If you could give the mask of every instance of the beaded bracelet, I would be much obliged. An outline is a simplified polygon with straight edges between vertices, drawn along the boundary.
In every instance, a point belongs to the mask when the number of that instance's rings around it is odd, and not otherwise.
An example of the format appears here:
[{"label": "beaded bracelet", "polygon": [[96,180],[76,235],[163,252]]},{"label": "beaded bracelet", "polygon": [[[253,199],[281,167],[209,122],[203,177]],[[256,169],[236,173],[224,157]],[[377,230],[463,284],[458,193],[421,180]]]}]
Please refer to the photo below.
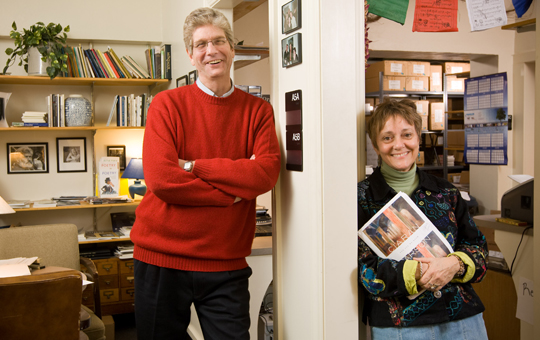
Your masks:
[{"label": "beaded bracelet", "polygon": [[420,267],[420,278],[422,278],[423,274],[423,267],[422,262],[418,262],[418,264]]},{"label": "beaded bracelet", "polygon": [[454,277],[462,277],[465,273],[465,266],[463,261],[458,255],[454,254],[449,254],[448,257],[453,256],[457,258],[459,263],[460,268],[459,269],[457,273],[456,273]]}]

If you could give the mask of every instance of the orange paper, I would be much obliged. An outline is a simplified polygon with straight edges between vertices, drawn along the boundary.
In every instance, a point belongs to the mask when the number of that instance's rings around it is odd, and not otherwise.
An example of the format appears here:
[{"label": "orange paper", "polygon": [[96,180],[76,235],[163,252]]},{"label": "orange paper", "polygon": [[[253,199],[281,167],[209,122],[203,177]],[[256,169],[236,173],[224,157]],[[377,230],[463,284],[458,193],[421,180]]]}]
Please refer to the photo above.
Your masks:
[{"label": "orange paper", "polygon": [[458,32],[457,23],[457,17],[458,5],[457,0],[417,0],[416,3],[413,27],[413,32]]}]

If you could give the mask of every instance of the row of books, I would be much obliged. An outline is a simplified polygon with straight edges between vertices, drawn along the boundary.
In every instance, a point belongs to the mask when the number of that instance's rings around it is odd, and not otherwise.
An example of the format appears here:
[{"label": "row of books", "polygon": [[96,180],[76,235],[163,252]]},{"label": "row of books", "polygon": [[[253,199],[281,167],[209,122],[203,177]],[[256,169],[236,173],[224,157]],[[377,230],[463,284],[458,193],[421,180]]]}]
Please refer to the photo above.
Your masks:
[{"label": "row of books", "polygon": [[[98,49],[83,49],[80,44],[78,47],[66,46],[64,48],[68,53],[68,71],[64,73],[65,77],[104,78],[123,78],[130,79],[134,78],[145,79],[172,79],[170,58],[171,60],[171,50],[170,45],[164,44],[159,49],[160,53],[154,53],[154,59],[150,67],[146,69],[140,65],[129,55],[119,58],[112,48],[108,47],[107,51],[103,52]],[[158,78],[156,70],[156,63],[158,63],[160,69]],[[161,57],[162,52],[165,57]]]},{"label": "row of books", "polygon": [[163,44],[163,45],[148,49],[145,52],[146,59],[148,72],[153,79],[172,79],[171,62],[171,44]]},{"label": "row of books", "polygon": [[146,126],[146,120],[149,106],[153,98],[152,95],[143,94],[136,96],[132,94],[128,96],[124,96],[116,95],[114,99],[113,105],[106,125],[109,126],[114,115],[116,115],[116,125],[125,127],[132,126]]}]

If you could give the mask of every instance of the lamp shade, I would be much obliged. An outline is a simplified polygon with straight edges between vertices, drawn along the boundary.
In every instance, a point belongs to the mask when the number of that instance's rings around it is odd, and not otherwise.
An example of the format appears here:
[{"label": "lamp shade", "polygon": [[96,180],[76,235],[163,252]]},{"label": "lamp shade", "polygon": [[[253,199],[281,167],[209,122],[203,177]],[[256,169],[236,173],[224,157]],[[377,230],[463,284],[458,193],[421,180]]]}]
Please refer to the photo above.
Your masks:
[{"label": "lamp shade", "polygon": [[141,183],[140,179],[144,179],[143,166],[142,159],[138,158],[132,158],[126,168],[121,177],[122,178],[128,178],[135,179],[134,184],[129,186],[129,190],[130,196],[134,199],[136,194],[141,196],[145,195],[147,189],[145,185]]},{"label": "lamp shade", "polygon": [[0,214],[6,214],[15,213],[14,209],[0,196]]},{"label": "lamp shade", "polygon": [[132,158],[129,163],[122,175],[121,178],[142,179],[144,179],[143,166],[142,159],[140,158]]}]

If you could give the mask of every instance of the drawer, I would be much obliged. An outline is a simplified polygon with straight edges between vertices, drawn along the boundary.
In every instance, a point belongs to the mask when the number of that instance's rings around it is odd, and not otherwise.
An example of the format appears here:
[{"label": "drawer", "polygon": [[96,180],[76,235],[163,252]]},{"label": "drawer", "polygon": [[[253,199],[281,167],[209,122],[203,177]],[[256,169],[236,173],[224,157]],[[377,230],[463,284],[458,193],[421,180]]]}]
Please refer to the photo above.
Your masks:
[{"label": "drawer", "polygon": [[119,261],[120,273],[123,274],[133,273],[134,271],[134,263],[133,259],[129,259],[127,260],[121,260]]},{"label": "drawer", "polygon": [[117,302],[120,300],[119,295],[119,291],[118,287],[113,289],[106,289],[100,290],[101,303],[104,304],[113,302]]},{"label": "drawer", "polygon": [[109,259],[105,259],[95,260],[93,261],[95,264],[99,275],[113,275],[118,274],[118,260],[115,258],[111,258]]},{"label": "drawer", "polygon": [[128,287],[126,288],[121,288],[121,300],[124,301],[130,301],[134,300],[134,297],[135,291],[134,287]]},{"label": "drawer", "polygon": [[83,291],[82,296],[82,304],[89,307],[93,307],[94,303],[94,297],[93,292],[92,285],[88,285]]},{"label": "drawer", "polygon": [[133,287],[134,285],[134,275],[132,274],[121,274],[120,279],[120,287]]},{"label": "drawer", "polygon": [[119,279],[118,275],[107,275],[105,276],[100,276],[99,279],[99,289],[101,290],[115,288],[119,288]]}]

